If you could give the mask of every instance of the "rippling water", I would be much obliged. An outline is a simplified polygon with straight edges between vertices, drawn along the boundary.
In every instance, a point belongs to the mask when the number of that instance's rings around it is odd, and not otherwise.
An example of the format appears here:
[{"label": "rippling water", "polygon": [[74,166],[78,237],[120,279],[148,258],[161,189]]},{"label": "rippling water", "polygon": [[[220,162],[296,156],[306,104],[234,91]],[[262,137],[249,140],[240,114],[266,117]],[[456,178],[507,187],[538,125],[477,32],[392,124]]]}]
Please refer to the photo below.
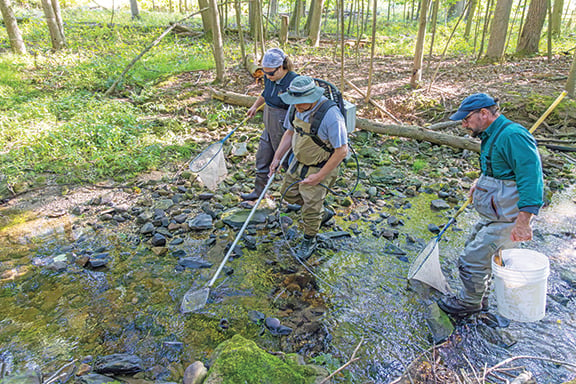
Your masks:
[{"label": "rippling water", "polygon": [[[359,237],[354,245],[338,254],[322,267],[322,271],[325,281],[324,288],[334,296],[332,302],[335,308],[328,318],[334,333],[333,351],[344,363],[363,337],[365,347],[360,349],[358,356],[362,359],[353,365],[350,375],[340,381],[363,383],[388,383],[402,374],[410,363],[432,347],[426,322],[424,301],[414,292],[406,288],[406,277],[409,265],[392,255],[381,253],[385,242],[369,237]],[[522,245],[545,254],[550,258],[551,272],[548,283],[547,314],[542,321],[531,323],[510,322],[509,327],[494,329],[473,317],[466,324],[458,324],[449,342],[437,349],[444,366],[458,372],[462,369],[471,372],[471,365],[479,372],[513,356],[528,355],[554,359],[574,364],[576,360],[576,291],[560,278],[560,272],[564,269],[576,272],[576,194],[573,188],[556,195],[552,204],[541,212],[534,222],[535,233],[534,240]],[[453,289],[459,287],[456,265],[457,253],[462,247],[471,224],[477,218],[472,211],[467,211],[458,223],[464,232],[448,232],[440,244],[441,262]],[[576,377],[576,370],[542,361],[523,359],[506,366],[523,366],[533,373],[538,383],[558,384]],[[408,249],[401,236],[396,244],[408,251],[408,255],[411,261],[419,252]],[[423,217],[421,224],[425,229],[429,219],[438,222],[438,218]],[[491,292],[491,303],[495,303],[495,295]],[[496,306],[492,304],[489,311],[496,312]],[[425,232],[413,233],[425,237]],[[558,297],[566,299],[558,302]]]},{"label": "rippling water", "polygon": [[[206,361],[214,347],[234,333],[240,333],[270,350],[284,350],[290,347],[280,339],[260,334],[260,329],[248,321],[247,311],[258,310],[272,316],[276,314],[277,282],[271,275],[271,265],[286,257],[286,248],[274,235],[260,248],[228,263],[236,272],[230,277],[219,280],[203,313],[182,316],[178,309],[184,293],[191,287],[206,283],[215,270],[192,271],[176,269],[177,258],[170,256],[159,257],[148,251],[136,238],[118,231],[107,231],[75,226],[65,221],[49,224],[29,219],[35,229],[14,233],[0,249],[0,354],[6,373],[29,368],[51,372],[72,359],[122,352],[138,354],[157,379],[180,378],[185,367],[194,360]],[[407,241],[407,236],[426,242],[432,237],[426,226],[430,223],[443,224],[453,212],[435,213],[428,208],[432,195],[422,194],[399,208],[383,207],[381,212],[367,210],[354,221],[339,221],[343,227],[357,225],[362,232],[315,270],[321,278],[317,282],[331,307],[324,321],[332,337],[330,352],[342,362],[346,361],[362,339],[363,344],[358,353],[360,360],[351,365],[336,382],[369,383],[389,383],[404,372],[409,364],[432,346],[429,330],[425,320],[426,304],[416,293],[408,288],[406,279],[409,263],[419,252],[419,246]],[[542,321],[528,324],[512,322],[508,328],[494,330],[478,320],[457,326],[453,340],[437,351],[445,366],[455,370],[491,366],[511,356],[534,355],[576,362],[576,293],[559,275],[564,268],[575,273],[576,266],[574,229],[576,225],[575,193],[573,189],[555,196],[554,204],[542,212],[535,222],[535,240],[525,245],[549,256],[551,261],[547,315]],[[467,210],[441,243],[442,266],[452,286],[459,286],[455,261],[476,215]],[[371,236],[369,226],[380,219],[382,212],[395,215],[405,223],[395,244],[407,252],[406,256],[382,253],[388,241]],[[113,261],[106,270],[88,270],[70,262],[65,273],[48,270],[45,266],[54,258],[78,257],[91,252],[109,252]],[[181,246],[191,256],[201,256],[216,265],[222,260],[224,245],[232,239],[230,231],[217,231],[217,246],[208,247],[203,238],[187,238]],[[539,383],[558,383],[575,376],[574,371],[537,360],[523,360],[518,363],[534,373]],[[222,332],[217,325],[222,316],[230,320],[230,333]],[[506,341],[513,345],[506,347],[501,344]]]}]

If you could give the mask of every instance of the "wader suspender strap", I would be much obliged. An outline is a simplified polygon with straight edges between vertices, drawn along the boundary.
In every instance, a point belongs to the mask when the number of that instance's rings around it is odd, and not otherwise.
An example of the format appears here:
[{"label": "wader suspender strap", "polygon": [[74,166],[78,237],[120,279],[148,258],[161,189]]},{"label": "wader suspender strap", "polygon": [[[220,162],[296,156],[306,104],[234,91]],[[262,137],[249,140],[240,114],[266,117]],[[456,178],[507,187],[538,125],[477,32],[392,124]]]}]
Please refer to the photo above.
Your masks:
[{"label": "wader suspender strap", "polygon": [[[296,132],[301,135],[306,135],[310,136],[313,141],[320,147],[326,151],[332,154],[334,151],[334,149],[330,147],[318,137],[317,132],[318,134],[319,127],[327,111],[338,104],[330,100],[325,100],[316,111],[312,114],[311,119],[311,124],[310,133],[305,133],[302,129],[298,127],[294,127]],[[295,108],[293,108],[290,117],[290,122],[294,121],[295,112]]]},{"label": "wader suspender strap", "polygon": [[507,126],[512,124],[513,122],[509,121],[496,133],[491,143],[488,154],[486,158],[486,176],[493,177],[493,172],[491,159],[493,151],[496,141],[498,137],[504,130]]}]

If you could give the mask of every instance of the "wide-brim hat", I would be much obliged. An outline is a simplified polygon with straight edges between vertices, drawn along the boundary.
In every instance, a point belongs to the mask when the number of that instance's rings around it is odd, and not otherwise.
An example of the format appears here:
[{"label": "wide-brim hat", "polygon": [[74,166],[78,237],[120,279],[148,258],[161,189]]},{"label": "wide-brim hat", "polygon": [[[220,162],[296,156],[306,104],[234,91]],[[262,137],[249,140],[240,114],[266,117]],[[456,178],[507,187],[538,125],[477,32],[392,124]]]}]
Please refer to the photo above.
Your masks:
[{"label": "wide-brim hat", "polygon": [[469,96],[464,99],[458,109],[457,112],[450,116],[449,119],[455,121],[461,120],[465,118],[470,112],[484,108],[493,106],[497,104],[495,100],[490,96],[484,93],[477,93]]},{"label": "wide-brim hat", "polygon": [[280,94],[279,95],[283,102],[290,105],[295,104],[313,103],[319,100],[324,93],[324,89],[322,87],[316,86],[314,81],[311,77],[305,76],[298,76],[294,78],[285,92]]}]

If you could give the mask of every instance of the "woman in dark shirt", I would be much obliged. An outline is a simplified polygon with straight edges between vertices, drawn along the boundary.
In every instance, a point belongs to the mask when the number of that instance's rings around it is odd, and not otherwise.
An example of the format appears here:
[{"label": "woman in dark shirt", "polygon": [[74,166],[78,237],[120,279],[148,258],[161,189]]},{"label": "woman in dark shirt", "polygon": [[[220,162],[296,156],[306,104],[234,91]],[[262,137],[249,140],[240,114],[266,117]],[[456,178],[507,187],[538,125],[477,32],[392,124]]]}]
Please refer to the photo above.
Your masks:
[{"label": "woman in dark shirt", "polygon": [[255,115],[257,110],[262,104],[266,103],[263,118],[265,127],[260,138],[258,149],[256,155],[256,173],[254,190],[250,193],[242,193],[240,197],[244,200],[256,200],[262,192],[268,181],[269,166],[272,160],[284,133],[283,122],[289,105],[285,104],[280,98],[278,94],[286,91],[291,82],[297,75],[293,70],[293,63],[281,49],[277,48],[272,48],[267,51],[264,56],[262,62],[263,71],[265,75],[264,80],[264,90],[247,112],[247,116],[252,117]]}]

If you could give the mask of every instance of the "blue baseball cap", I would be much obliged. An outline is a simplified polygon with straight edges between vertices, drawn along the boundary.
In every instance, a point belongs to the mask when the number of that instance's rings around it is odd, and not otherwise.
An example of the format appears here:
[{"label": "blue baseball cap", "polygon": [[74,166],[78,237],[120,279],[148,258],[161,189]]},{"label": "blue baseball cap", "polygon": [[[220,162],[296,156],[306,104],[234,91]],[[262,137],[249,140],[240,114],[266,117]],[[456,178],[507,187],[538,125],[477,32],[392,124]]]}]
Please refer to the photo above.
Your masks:
[{"label": "blue baseball cap", "polygon": [[470,112],[484,108],[488,108],[497,104],[495,100],[490,96],[484,93],[477,93],[469,96],[464,99],[460,105],[456,113],[455,113],[448,118],[451,120],[456,121],[464,119]]}]

